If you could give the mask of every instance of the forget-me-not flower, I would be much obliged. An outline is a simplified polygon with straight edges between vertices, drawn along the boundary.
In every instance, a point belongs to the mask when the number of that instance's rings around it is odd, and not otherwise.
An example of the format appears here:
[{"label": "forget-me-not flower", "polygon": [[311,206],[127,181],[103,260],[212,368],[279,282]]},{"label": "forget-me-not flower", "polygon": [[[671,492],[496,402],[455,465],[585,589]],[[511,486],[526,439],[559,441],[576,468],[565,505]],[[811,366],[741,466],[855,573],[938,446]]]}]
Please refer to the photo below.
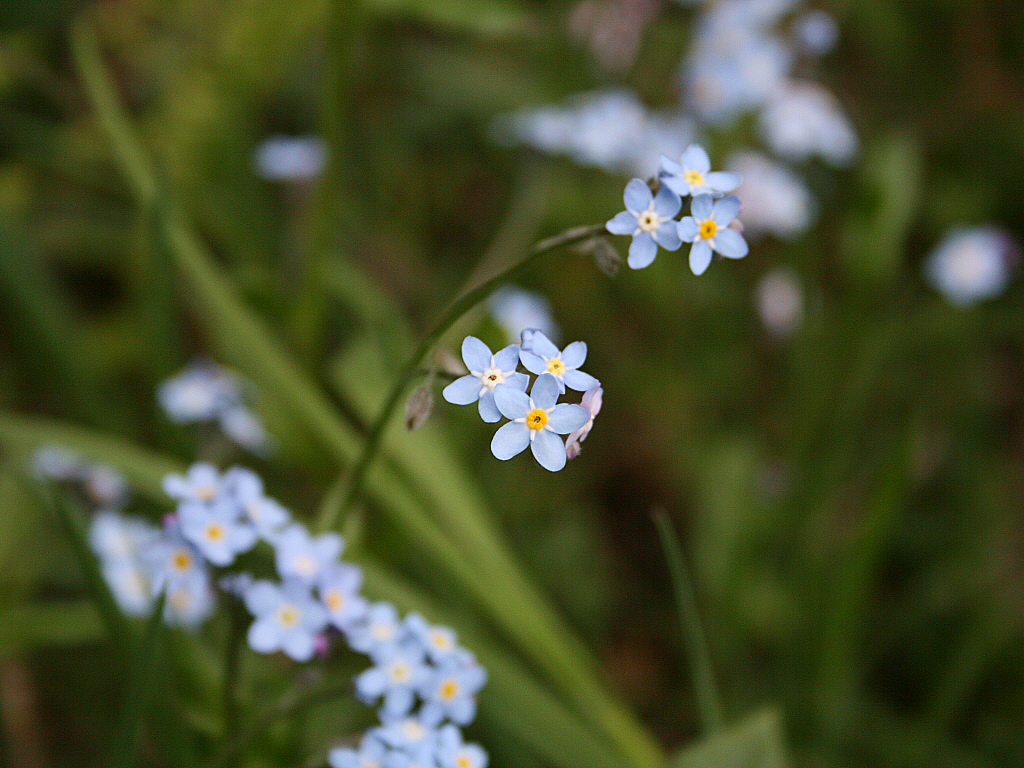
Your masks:
[{"label": "forget-me-not flower", "polygon": [[455,725],[447,724],[440,729],[438,737],[438,765],[442,768],[486,768],[488,757],[486,752],[479,745],[471,743],[465,743],[461,732]]},{"label": "forget-me-not flower", "polygon": [[739,198],[732,195],[713,201],[712,195],[699,195],[692,199],[691,216],[684,217],[678,224],[678,232],[682,241],[693,243],[689,256],[690,267],[695,275],[700,275],[709,267],[713,250],[728,258],[741,258],[748,253],[748,245],[739,232],[729,227],[739,212],[741,205]]},{"label": "forget-me-not flower", "polygon": [[429,678],[431,668],[427,665],[423,647],[412,638],[378,651],[371,655],[376,665],[355,676],[355,686],[357,697],[365,703],[370,704],[383,696],[383,712],[390,716],[404,716],[410,712],[415,702],[415,693]]},{"label": "forget-me-not flower", "polygon": [[316,583],[318,595],[327,610],[330,623],[340,630],[346,631],[356,622],[365,617],[370,605],[358,592],[362,582],[362,571],[358,566],[348,563],[335,563],[323,570],[318,578]]},{"label": "forget-me-not flower", "polygon": [[502,416],[494,403],[494,388],[499,385],[506,385],[524,392],[529,382],[529,376],[516,372],[520,350],[517,345],[509,345],[495,354],[480,340],[472,336],[467,336],[462,343],[463,360],[471,373],[456,380],[444,388],[442,395],[450,404],[465,405],[477,401],[480,415],[485,422],[492,423],[499,421]]},{"label": "forget-me-not flower", "polygon": [[678,163],[663,155],[661,157],[662,172],[660,178],[663,184],[681,196],[694,196],[702,194],[720,195],[734,190],[742,181],[742,176],[733,172],[710,172],[711,164],[706,151],[700,145],[692,144],[686,150]]},{"label": "forget-me-not flower", "polygon": [[1003,291],[1010,277],[1011,257],[1017,249],[1009,234],[1000,228],[991,225],[971,228],[957,227],[949,232],[928,258],[925,264],[925,277],[954,305],[963,308],[982,300],[998,295]]},{"label": "forget-me-not flower", "polygon": [[580,404],[589,414],[589,419],[583,426],[568,435],[565,442],[567,458],[572,459],[578,456],[581,449],[579,444],[585,440],[593,425],[594,419],[601,409],[603,398],[603,390],[599,382],[584,393]]},{"label": "forget-me-not flower", "polygon": [[491,449],[494,456],[501,460],[507,460],[520,453],[528,446],[541,466],[551,471],[557,471],[563,468],[566,462],[565,445],[557,435],[566,434],[582,427],[590,417],[589,413],[579,405],[562,403],[556,405],[559,394],[559,384],[552,374],[544,373],[537,377],[530,395],[511,388],[502,386],[496,389],[495,401],[502,414],[511,421],[502,426],[492,438]]},{"label": "forget-me-not flower", "polygon": [[329,532],[313,537],[301,523],[293,523],[283,530],[276,538],[276,564],[279,575],[283,578],[297,578],[307,583],[312,583],[328,566],[337,561],[344,546],[344,539],[338,534]]},{"label": "forget-me-not flower", "polygon": [[662,186],[656,195],[652,195],[650,188],[640,179],[633,179],[627,184],[624,194],[624,200],[627,210],[619,213],[605,224],[608,231],[614,234],[633,235],[627,262],[632,269],[642,269],[654,261],[658,244],[670,251],[678,250],[681,245],[674,218],[681,208],[682,202],[680,196],[666,186]]},{"label": "forget-me-not flower", "polygon": [[352,649],[372,656],[397,643],[406,636],[406,630],[399,620],[396,608],[388,602],[378,602],[370,606],[364,617],[348,629],[346,635]]},{"label": "forget-me-not flower", "polygon": [[483,686],[487,679],[487,673],[475,660],[451,659],[432,670],[420,687],[419,692],[423,701],[422,716],[426,722],[440,722],[445,718],[458,725],[466,725],[474,719],[476,712],[476,694]]},{"label": "forget-me-not flower", "polygon": [[215,565],[222,566],[230,565],[238,554],[248,551],[254,546],[257,540],[256,530],[247,522],[240,520],[236,507],[227,500],[223,498],[214,503],[188,502],[179,505],[178,512],[182,533],[185,539],[194,544],[206,559]]},{"label": "forget-me-not flower", "polygon": [[168,496],[183,502],[188,501],[211,502],[221,492],[221,478],[216,468],[211,464],[202,462],[191,465],[184,476],[174,473],[165,476],[162,481],[162,488]]},{"label": "forget-me-not flower", "polygon": [[309,585],[293,578],[279,585],[263,580],[254,581],[244,593],[244,603],[255,619],[248,631],[247,639],[250,647],[261,653],[270,653],[281,650],[295,661],[307,661],[314,655],[316,636],[326,628],[328,619],[325,609],[313,598]]},{"label": "forget-me-not flower", "polygon": [[578,391],[586,391],[598,381],[592,376],[577,369],[585,362],[587,351],[586,344],[581,341],[573,342],[561,351],[541,332],[534,329],[523,330],[524,343],[519,354],[521,362],[530,372],[538,375],[549,374],[557,380],[559,394],[564,393],[566,387]]},{"label": "forget-me-not flower", "polygon": [[239,507],[242,514],[253,526],[261,537],[268,541],[274,541],[279,531],[290,522],[290,514],[286,508],[274,499],[265,495],[261,478],[250,470],[237,466],[229,469],[224,473],[223,480],[224,493],[232,498],[234,503]]}]

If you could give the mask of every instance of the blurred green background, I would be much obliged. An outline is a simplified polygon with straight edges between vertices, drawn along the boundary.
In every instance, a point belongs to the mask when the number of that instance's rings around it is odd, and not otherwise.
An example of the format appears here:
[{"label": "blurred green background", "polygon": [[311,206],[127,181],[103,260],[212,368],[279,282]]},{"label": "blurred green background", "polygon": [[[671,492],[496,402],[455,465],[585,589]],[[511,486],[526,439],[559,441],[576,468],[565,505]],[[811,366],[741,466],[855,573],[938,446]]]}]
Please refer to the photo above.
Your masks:
[{"label": "blurred green background", "polygon": [[[1024,6],[1014,0],[839,0],[819,4],[840,22],[840,42],[817,72],[849,112],[861,140],[861,155],[844,171],[810,163],[803,169],[817,201],[817,223],[795,240],[753,240],[750,255],[692,276],[681,253],[662,253],[650,268],[606,276],[588,255],[562,250],[541,260],[516,282],[549,298],[565,343],[581,338],[590,346],[585,370],[602,380],[605,404],[580,458],[553,476],[524,456],[503,464],[487,452],[493,428],[441,400],[420,432],[390,438],[415,483],[474,497],[531,578],[596,660],[597,676],[669,754],[702,736],[687,656],[652,509],[665,509],[681,534],[728,723],[776,706],[792,766],[1024,766],[1024,287],[1014,278],[1002,295],[967,309],[953,307],[922,278],[923,261],[952,225],[995,223],[1024,235]],[[653,108],[675,104],[674,70],[693,30],[694,8],[603,0],[645,20],[635,61],[609,71],[569,26],[577,3],[516,0],[238,0],[118,0],[113,2],[6,0],[0,9],[0,764],[15,767],[100,765],[126,691],[67,538],[26,473],[26,456],[36,446],[61,441],[122,469],[142,490],[129,511],[156,519],[170,509],[152,491],[160,474],[202,457],[251,465],[298,518],[311,521],[343,462],[316,411],[290,400],[290,379],[253,351],[273,344],[358,442],[402,358],[474,272],[513,264],[537,238],[609,219],[620,210],[627,177],[491,140],[494,117],[603,86],[628,84]],[[267,460],[217,451],[158,411],[155,388],[198,353],[234,367],[255,383],[255,407],[280,446]],[[229,629],[217,619],[196,638],[169,632],[172,737],[143,736],[140,765],[200,765],[224,734],[216,713],[218,666],[205,654]],[[430,596],[465,635],[503,636],[375,494],[347,524],[352,556]],[[358,734],[366,713],[343,696],[274,727],[245,752],[239,765],[313,765],[331,739]],[[154,184],[139,193],[72,49],[83,28],[98,41],[99,60],[151,164]],[[324,177],[312,184],[272,184],[252,172],[259,141],[278,133],[323,135],[333,155]],[[543,749],[501,724],[506,702],[489,687],[470,735],[489,749],[493,767],[573,765],[572,744]],[[805,301],[804,323],[785,340],[763,329],[753,297],[760,278],[779,265],[798,274]],[[289,664],[245,659],[252,702],[285,690]],[[502,347],[504,332],[479,309],[444,338],[453,352],[467,332]],[[715,162],[750,138],[750,124],[705,134]],[[182,253],[179,222],[204,246],[215,285]],[[323,673],[344,683],[360,666],[346,656]],[[523,648],[497,640],[514,661],[526,658]],[[215,303],[224,282],[233,305]]]}]

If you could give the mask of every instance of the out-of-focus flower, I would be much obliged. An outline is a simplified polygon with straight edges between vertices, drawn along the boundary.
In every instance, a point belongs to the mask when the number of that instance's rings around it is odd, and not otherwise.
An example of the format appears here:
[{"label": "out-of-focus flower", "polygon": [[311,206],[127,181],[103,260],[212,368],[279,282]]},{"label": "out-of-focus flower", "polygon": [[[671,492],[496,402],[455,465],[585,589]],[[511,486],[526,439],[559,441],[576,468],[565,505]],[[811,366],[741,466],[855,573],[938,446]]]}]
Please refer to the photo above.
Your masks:
[{"label": "out-of-focus flower", "polygon": [[88,537],[90,546],[100,562],[101,572],[119,608],[126,614],[132,616],[145,616],[150,610],[153,603],[149,577],[141,558],[143,549],[160,537],[160,531],[144,521],[127,517],[108,509],[97,512],[90,524]]},{"label": "out-of-focus flower", "polygon": [[220,499],[215,503],[210,504],[194,501],[179,504],[178,513],[183,536],[194,545],[207,560],[215,565],[222,566],[230,565],[237,555],[251,549],[257,541],[257,532],[253,526],[240,518],[237,507],[225,499]]},{"label": "out-of-focus flower", "polygon": [[313,597],[308,584],[292,579],[279,585],[263,580],[255,581],[246,591],[244,597],[246,606],[256,619],[247,632],[250,647],[260,653],[270,653],[280,650],[296,661],[307,661],[313,656],[316,636],[327,627],[327,612]]},{"label": "out-of-focus flower", "polygon": [[420,695],[423,700],[423,719],[428,722],[440,722],[444,718],[459,725],[466,725],[474,719],[476,712],[476,695],[486,682],[487,678],[486,672],[477,662],[453,658],[431,670],[419,688]]},{"label": "out-of-focus flower", "polygon": [[527,290],[511,285],[505,285],[494,292],[489,299],[489,306],[493,319],[505,330],[508,340],[514,342],[519,340],[521,332],[525,329],[540,329],[550,338],[555,339],[559,338],[559,329],[552,316],[550,303],[546,297],[539,293]]},{"label": "out-of-focus flower", "polygon": [[793,161],[803,161],[816,154],[834,165],[841,166],[848,164],[857,154],[859,142],[851,124],[833,95],[817,83],[790,81],[785,87],[778,90],[760,114],[760,124],[766,143],[780,156]]},{"label": "out-of-focus flower", "polygon": [[815,55],[823,55],[833,48],[838,39],[839,33],[839,27],[834,17],[826,11],[819,9],[814,9],[800,14],[794,21],[793,30],[797,43],[808,52]]},{"label": "out-of-focus flower", "polygon": [[794,271],[784,266],[769,271],[760,279],[755,292],[755,300],[759,316],[769,332],[778,337],[785,338],[791,335],[799,326],[803,318],[803,295],[799,279]]},{"label": "out-of-focus flower", "polygon": [[415,702],[415,693],[429,677],[430,669],[426,662],[424,648],[416,641],[410,639],[390,646],[383,647],[371,655],[376,665],[355,676],[355,686],[357,697],[365,703],[372,704],[383,696],[383,712],[392,717],[402,717],[410,712]]},{"label": "out-of-focus flower", "polygon": [[581,407],[588,411],[590,416],[587,422],[581,427],[568,435],[565,442],[567,459],[575,459],[581,451],[580,443],[586,439],[594,423],[594,418],[601,409],[603,397],[603,390],[599,382],[585,392],[581,401]]},{"label": "out-of-focus flower", "polygon": [[529,447],[539,464],[550,471],[557,471],[564,467],[566,460],[565,445],[556,435],[566,434],[580,428],[589,419],[589,413],[577,404],[556,404],[559,393],[559,385],[554,376],[544,373],[539,375],[533,386],[530,396],[523,392],[503,386],[495,390],[495,401],[502,414],[511,421],[502,426],[494,435],[491,444],[492,455],[501,460],[508,460]]},{"label": "out-of-focus flower", "polygon": [[682,205],[679,195],[667,186],[661,187],[656,196],[642,179],[632,179],[626,186],[624,196],[626,211],[621,212],[606,223],[606,228],[613,234],[632,235],[627,262],[632,269],[642,269],[654,261],[658,244],[670,251],[678,250],[681,245],[676,229],[675,217]]},{"label": "out-of-focus flower", "polygon": [[175,473],[165,476],[162,481],[162,487],[167,495],[181,502],[194,501],[209,503],[215,500],[221,491],[221,477],[216,468],[211,464],[203,462],[199,462],[190,466],[184,476]]},{"label": "out-of-focus flower", "polygon": [[743,177],[733,172],[710,172],[711,164],[706,151],[700,146],[695,144],[689,146],[678,163],[662,155],[661,160],[662,173],[660,175],[661,182],[681,196],[694,196],[700,194],[720,195],[733,190],[741,183]]},{"label": "out-of-focus flower", "polygon": [[529,350],[521,349],[519,355],[524,367],[536,375],[549,374],[555,378],[560,393],[564,393],[566,387],[579,391],[586,391],[598,381],[592,376],[577,369],[585,362],[587,351],[586,345],[583,341],[572,342],[561,352],[542,332],[534,330],[530,335]]},{"label": "out-of-focus flower", "polygon": [[338,534],[329,531],[313,537],[301,523],[292,523],[279,534],[274,542],[276,549],[276,564],[279,575],[284,579],[294,578],[310,585],[329,567],[338,560],[344,546],[344,539]]},{"label": "out-of-focus flower", "polygon": [[383,651],[383,648],[397,643],[405,637],[406,631],[399,619],[396,608],[389,603],[379,602],[370,606],[364,617],[349,628],[346,634],[349,644],[353,649],[372,656]]},{"label": "out-of-focus flower", "polygon": [[992,225],[972,228],[956,228],[949,232],[925,262],[925,275],[929,282],[947,297],[949,301],[959,307],[966,307],[981,300],[993,297],[1001,293],[1009,280],[1011,263],[1017,247],[1010,235],[1001,229]]},{"label": "out-of-focus flower", "polygon": [[348,563],[336,563],[327,567],[317,579],[316,584],[319,597],[326,609],[330,623],[341,631],[346,632],[358,621],[362,620],[367,614],[369,607],[368,602],[358,594],[362,581],[362,572],[359,567]]},{"label": "out-of-focus flower", "polygon": [[462,343],[463,360],[471,373],[456,380],[444,388],[442,394],[445,400],[453,404],[462,405],[478,402],[478,411],[484,422],[495,423],[502,417],[494,403],[494,390],[499,385],[509,386],[524,391],[529,383],[529,377],[516,371],[521,350],[518,345],[509,345],[495,354],[480,340],[472,336],[467,336]]},{"label": "out-of-focus flower", "polygon": [[239,508],[242,514],[255,529],[258,534],[267,541],[274,542],[279,531],[290,522],[290,514],[286,508],[274,499],[264,494],[262,480],[253,471],[240,467],[232,467],[224,473],[222,482],[225,495],[230,497]]},{"label": "out-of-focus flower", "polygon": [[56,446],[46,446],[34,451],[31,460],[32,471],[36,477],[57,480],[70,480],[79,478],[84,468],[84,463],[78,453]]},{"label": "out-of-focus flower", "polygon": [[440,768],[486,768],[488,757],[483,748],[476,744],[464,742],[461,731],[455,726],[449,724],[441,728],[438,739],[438,764]]},{"label": "out-of-focus flower", "polygon": [[781,238],[791,238],[805,231],[810,225],[812,217],[812,200],[809,192],[800,179],[785,167],[752,150],[743,150],[735,153],[728,159],[726,166],[741,173],[744,179],[735,192],[743,202],[742,219],[745,234],[749,237],[756,237],[762,233],[769,232]]},{"label": "out-of-focus flower", "polygon": [[678,224],[679,237],[685,242],[693,242],[689,256],[690,267],[695,275],[701,275],[710,265],[713,250],[728,258],[741,258],[748,253],[748,246],[740,233],[729,227],[739,212],[741,205],[739,198],[733,194],[713,202],[711,195],[699,195],[693,199],[690,216],[684,217]]},{"label": "out-of-focus flower", "polygon": [[254,161],[256,173],[261,177],[270,181],[308,181],[317,177],[322,171],[328,159],[328,146],[322,138],[313,135],[293,136],[275,135],[263,141],[257,148]]}]

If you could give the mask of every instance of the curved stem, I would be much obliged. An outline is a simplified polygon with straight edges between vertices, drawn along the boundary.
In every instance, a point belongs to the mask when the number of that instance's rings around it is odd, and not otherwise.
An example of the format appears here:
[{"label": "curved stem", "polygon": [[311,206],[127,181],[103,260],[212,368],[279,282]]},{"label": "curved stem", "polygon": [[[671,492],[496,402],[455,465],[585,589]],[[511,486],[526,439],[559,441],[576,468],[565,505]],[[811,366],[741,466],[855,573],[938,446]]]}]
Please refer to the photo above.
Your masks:
[{"label": "curved stem", "polygon": [[605,226],[601,224],[573,228],[539,242],[531,248],[523,259],[508,269],[498,274],[465,293],[451,305],[432,328],[423,337],[401,368],[382,408],[372,425],[360,456],[349,472],[347,488],[338,505],[323,510],[317,526],[320,531],[333,530],[341,516],[347,512],[360,494],[368,470],[379,449],[383,434],[394,413],[409,382],[418,373],[420,363],[442,336],[462,315],[489,296],[497,287],[525,269],[541,256],[558,248],[592,238],[605,231]]}]

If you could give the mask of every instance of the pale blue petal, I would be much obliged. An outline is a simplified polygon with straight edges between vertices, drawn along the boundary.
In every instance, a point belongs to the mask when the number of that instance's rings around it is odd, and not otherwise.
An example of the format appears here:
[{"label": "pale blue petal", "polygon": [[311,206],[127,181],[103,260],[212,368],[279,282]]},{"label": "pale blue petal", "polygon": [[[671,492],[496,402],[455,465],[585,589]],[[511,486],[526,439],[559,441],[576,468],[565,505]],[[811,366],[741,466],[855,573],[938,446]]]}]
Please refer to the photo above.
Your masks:
[{"label": "pale blue petal", "polygon": [[691,269],[695,275],[701,275],[705,271],[711,262],[712,254],[712,249],[706,240],[699,240],[693,244],[690,251],[689,260]]},{"label": "pale blue petal", "polygon": [[713,172],[707,174],[704,178],[707,186],[719,192],[729,192],[737,188],[743,180],[740,174],[732,172]]},{"label": "pale blue petal", "polygon": [[501,384],[496,386],[493,392],[494,403],[501,414],[510,419],[522,418],[530,411],[529,398],[524,392],[512,387]]},{"label": "pale blue petal", "polygon": [[520,359],[524,367],[532,373],[538,375],[546,371],[546,364],[544,360],[534,353],[521,350],[520,355]]},{"label": "pale blue petal", "polygon": [[662,185],[654,199],[654,210],[657,215],[663,218],[672,218],[676,216],[681,208],[682,204],[680,196],[670,188]]},{"label": "pale blue petal", "polygon": [[504,372],[516,370],[519,360],[520,347],[514,343],[497,352],[494,356],[495,367]]},{"label": "pale blue petal", "polygon": [[559,394],[565,389],[560,387],[560,383],[552,374],[543,374],[538,377],[533,386],[530,397],[537,408],[546,410],[552,408],[557,401]]},{"label": "pale blue petal", "polygon": [[699,226],[694,218],[687,216],[677,223],[677,232],[682,242],[693,242],[697,239],[699,232]]},{"label": "pale blue petal", "polygon": [[517,372],[506,377],[504,385],[520,391],[525,392],[529,384],[530,379],[527,374]]},{"label": "pale blue petal", "polygon": [[530,444],[530,428],[523,423],[517,422],[509,422],[498,429],[491,441],[491,450],[493,455],[500,460],[507,460],[520,453]]},{"label": "pale blue petal", "polygon": [[741,258],[748,254],[748,245],[740,233],[732,229],[719,229],[714,238],[714,249],[724,256],[730,258]]},{"label": "pale blue petal", "polygon": [[445,387],[442,392],[442,395],[447,402],[458,405],[467,405],[477,400],[482,385],[480,379],[470,374],[457,379]]},{"label": "pale blue petal", "polygon": [[726,227],[735,219],[741,208],[741,203],[738,197],[734,195],[730,195],[719,200],[715,203],[711,217],[720,229]]},{"label": "pale blue petal", "polygon": [[278,627],[271,621],[258,620],[250,626],[247,635],[248,645],[254,650],[261,653],[270,653],[280,649],[280,633]]},{"label": "pale blue petal", "polygon": [[561,354],[561,359],[567,368],[573,369],[577,368],[585,362],[587,351],[586,343],[579,340],[568,345]]},{"label": "pale blue petal", "polygon": [[664,155],[661,155],[660,160],[662,169],[671,176],[679,175],[683,170],[682,166],[678,163]]},{"label": "pale blue petal", "polygon": [[463,359],[470,371],[482,372],[491,366],[492,352],[482,341],[475,337],[467,336],[464,340],[462,346],[462,353]]},{"label": "pale blue petal", "polygon": [[704,149],[699,145],[695,144],[691,144],[684,152],[681,159],[681,163],[686,169],[695,170],[703,175],[709,171],[711,166],[709,157]]},{"label": "pale blue petal", "polygon": [[563,378],[563,382],[567,387],[576,391],[584,392],[598,383],[596,378],[581,371],[575,370],[565,371]]},{"label": "pale blue petal", "polygon": [[478,411],[483,421],[489,423],[495,423],[501,420],[501,414],[495,403],[494,390],[486,390],[480,397],[478,404]]},{"label": "pale blue petal", "polygon": [[606,223],[606,229],[610,232],[614,234],[624,235],[631,234],[637,229],[637,216],[627,211],[622,211]]},{"label": "pale blue petal", "polygon": [[314,646],[314,638],[311,633],[301,632],[291,632],[285,636],[282,645],[282,650],[292,659],[296,661],[303,662],[307,661],[313,656]]},{"label": "pale blue petal", "polygon": [[646,183],[640,179],[636,178],[630,181],[625,188],[624,201],[628,212],[638,213],[647,209],[652,200],[652,193]]},{"label": "pale blue petal", "polygon": [[682,241],[678,233],[677,221],[671,220],[661,224],[653,236],[655,241],[664,248],[670,251],[674,251],[679,249]]},{"label": "pale blue petal", "polygon": [[663,185],[682,197],[690,195],[690,188],[689,184],[678,176],[666,176],[661,179]]},{"label": "pale blue petal", "polygon": [[641,269],[647,266],[653,262],[657,254],[657,245],[649,233],[643,232],[634,237],[629,249],[627,262],[630,268],[635,269]]},{"label": "pale blue petal", "polygon": [[385,672],[379,668],[373,667],[357,675],[354,681],[354,686],[357,696],[364,701],[373,701],[383,693],[387,686],[387,677]]},{"label": "pale blue petal", "polygon": [[550,471],[558,471],[565,466],[567,458],[564,444],[555,433],[545,430],[540,430],[531,444],[531,450],[534,456],[541,466]]},{"label": "pale blue petal", "polygon": [[693,198],[691,206],[691,213],[693,218],[698,221],[704,221],[712,215],[713,207],[713,199],[711,195],[698,195]]},{"label": "pale blue petal", "polygon": [[558,434],[567,434],[581,428],[590,418],[590,412],[581,406],[574,404],[563,403],[556,406],[552,412],[548,414],[548,421],[546,426]]},{"label": "pale blue petal", "polygon": [[258,581],[245,591],[244,602],[248,610],[254,615],[258,616],[268,613],[276,608],[280,600],[280,592],[276,586],[266,581]]},{"label": "pale blue petal", "polygon": [[561,351],[540,331],[536,331],[532,340],[532,350],[534,354],[551,359],[559,356]]}]

